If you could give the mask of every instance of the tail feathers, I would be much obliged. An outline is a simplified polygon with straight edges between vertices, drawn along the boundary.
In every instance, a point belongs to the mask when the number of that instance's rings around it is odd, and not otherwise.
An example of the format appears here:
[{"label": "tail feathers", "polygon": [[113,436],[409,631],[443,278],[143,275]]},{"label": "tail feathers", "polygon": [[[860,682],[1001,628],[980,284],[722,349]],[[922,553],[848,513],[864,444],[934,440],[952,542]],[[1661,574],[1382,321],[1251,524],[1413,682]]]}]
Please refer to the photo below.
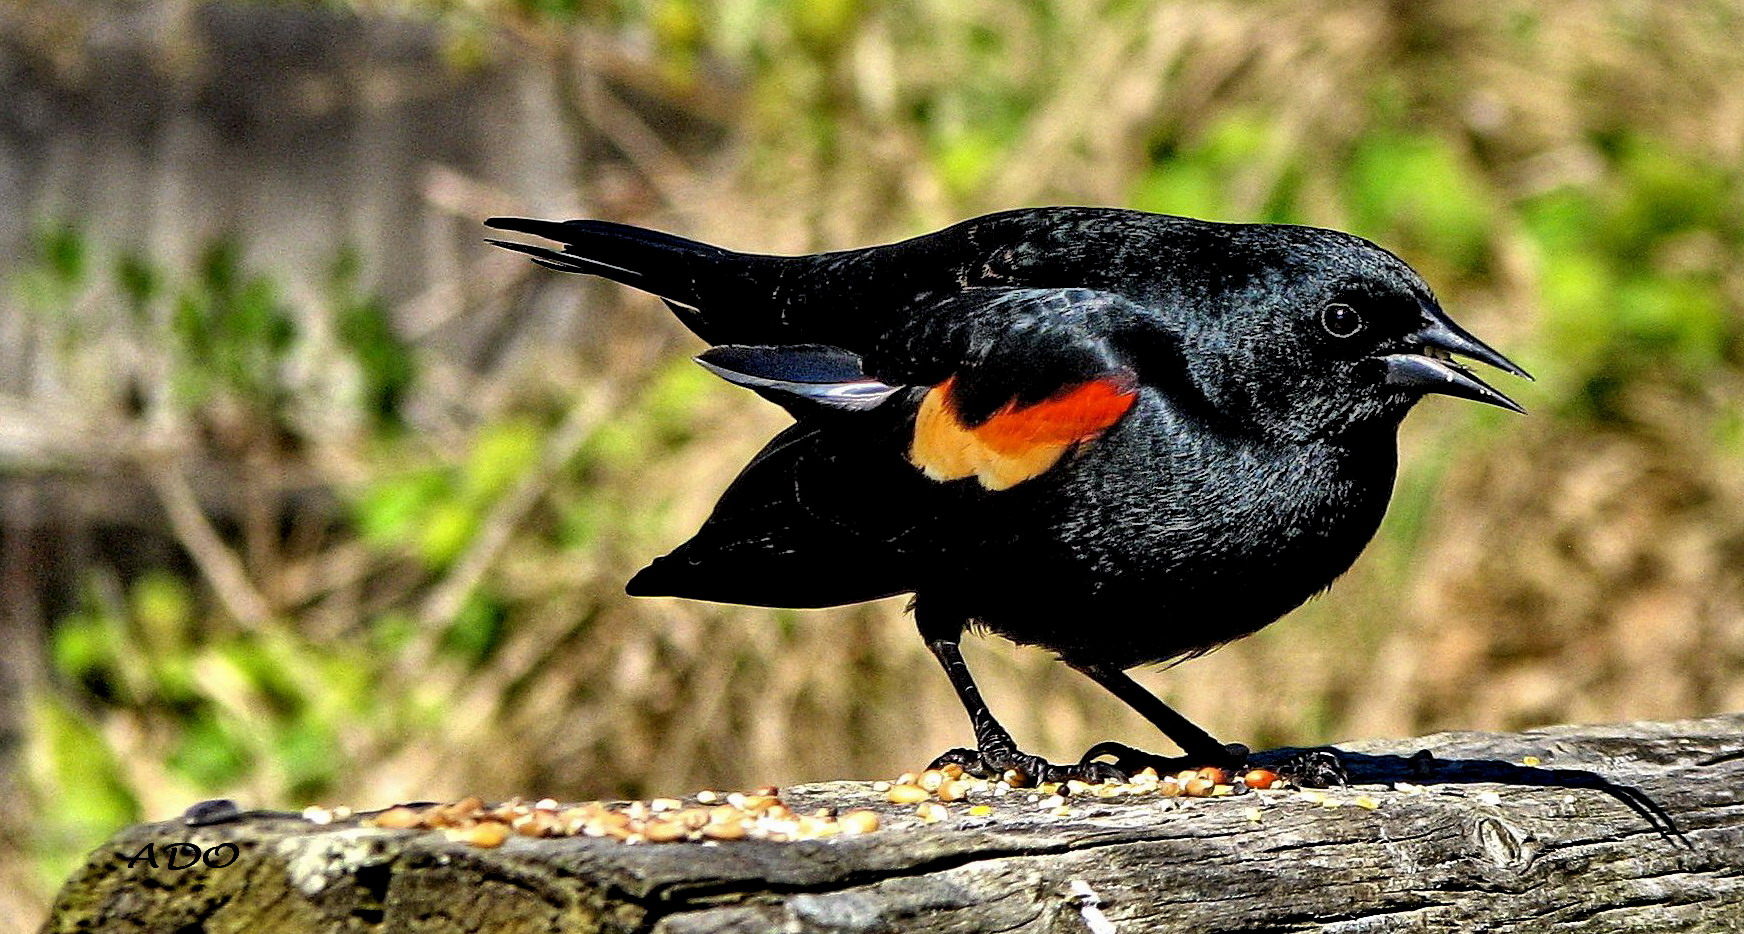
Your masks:
[{"label": "tail feathers", "polygon": [[596,275],[653,293],[682,307],[673,309],[683,314],[707,302],[707,292],[721,277],[721,265],[741,255],[674,235],[618,223],[595,220],[550,221],[530,218],[496,217],[484,222],[491,228],[539,236],[565,245],[561,251],[541,246],[491,239],[489,243],[531,256],[536,264],[560,271]]}]

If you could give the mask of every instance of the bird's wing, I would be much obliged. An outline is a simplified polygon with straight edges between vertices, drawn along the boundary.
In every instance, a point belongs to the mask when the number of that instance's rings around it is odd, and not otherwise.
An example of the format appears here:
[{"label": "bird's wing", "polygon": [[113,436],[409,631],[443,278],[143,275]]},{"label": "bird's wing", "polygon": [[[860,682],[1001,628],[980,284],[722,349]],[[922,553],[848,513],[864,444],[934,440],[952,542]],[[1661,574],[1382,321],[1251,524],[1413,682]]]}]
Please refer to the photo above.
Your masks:
[{"label": "bird's wing", "polygon": [[[1142,376],[1149,377],[1166,342],[1148,314],[1135,302],[1113,293],[1075,289],[971,289],[947,299],[931,313],[933,320],[900,345],[912,372],[929,374],[927,389],[918,398],[908,459],[935,481],[972,479],[989,490],[1003,490],[1043,474],[1076,449],[1093,441],[1111,428],[1136,404]],[[895,361],[878,361],[890,369],[906,369]]]}]

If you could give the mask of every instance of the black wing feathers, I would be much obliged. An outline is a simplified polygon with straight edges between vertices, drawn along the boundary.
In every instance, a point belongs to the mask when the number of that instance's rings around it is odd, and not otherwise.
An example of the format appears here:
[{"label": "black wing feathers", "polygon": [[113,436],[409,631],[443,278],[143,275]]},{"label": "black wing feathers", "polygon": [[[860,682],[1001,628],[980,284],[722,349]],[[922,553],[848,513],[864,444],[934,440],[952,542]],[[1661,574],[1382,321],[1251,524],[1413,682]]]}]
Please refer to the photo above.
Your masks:
[{"label": "black wing feathers", "polygon": [[803,344],[775,346],[720,345],[696,357],[698,363],[728,381],[754,390],[799,416],[820,408],[855,412],[873,410],[901,389],[866,376],[860,356],[841,349],[822,345]]},{"label": "black wing feathers", "polygon": [[912,534],[906,510],[893,510],[890,506],[930,494],[930,484],[899,459],[881,458],[867,439],[801,421],[774,438],[723,494],[711,516],[693,538],[639,572],[625,590],[634,596],[673,596],[749,605],[808,608],[842,605],[885,597],[912,589],[913,570],[903,540]]}]

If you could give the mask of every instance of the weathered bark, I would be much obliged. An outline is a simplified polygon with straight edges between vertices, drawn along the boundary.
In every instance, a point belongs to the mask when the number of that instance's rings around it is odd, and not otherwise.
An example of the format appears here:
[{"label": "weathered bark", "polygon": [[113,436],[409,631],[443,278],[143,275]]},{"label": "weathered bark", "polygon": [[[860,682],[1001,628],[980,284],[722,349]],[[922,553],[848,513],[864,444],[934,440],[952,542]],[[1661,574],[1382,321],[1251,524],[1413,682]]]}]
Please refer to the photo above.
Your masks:
[{"label": "weathered bark", "polygon": [[[512,839],[498,850],[449,842],[443,834],[265,817],[194,828],[173,820],[127,828],[97,850],[62,891],[46,931],[285,932],[320,931],[539,932],[906,932],[1107,931],[1084,906],[1086,886],[1121,932],[1726,931],[1744,929],[1744,714],[1694,721],[1558,728],[1515,734],[1450,734],[1345,747],[1356,786],[1325,793],[1334,808],[1279,791],[1168,803],[1159,798],[1073,799],[1069,817],[1041,809],[1023,792],[1000,799],[992,818],[955,817],[927,826],[859,781],[789,788],[782,795],[797,812],[822,806],[878,808],[886,828],[864,836],[798,842],[626,845],[602,838]],[[147,845],[183,841],[205,848],[234,841],[241,855],[228,867],[175,870],[125,862]]]}]

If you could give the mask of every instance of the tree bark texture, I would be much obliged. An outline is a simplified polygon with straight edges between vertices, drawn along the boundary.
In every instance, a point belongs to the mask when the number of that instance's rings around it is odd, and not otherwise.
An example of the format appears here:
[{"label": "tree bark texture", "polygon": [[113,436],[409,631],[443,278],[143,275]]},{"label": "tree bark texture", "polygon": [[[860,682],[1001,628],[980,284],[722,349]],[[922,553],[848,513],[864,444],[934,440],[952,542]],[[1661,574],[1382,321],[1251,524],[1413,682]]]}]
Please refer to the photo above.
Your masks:
[{"label": "tree bark texture", "polygon": [[[927,824],[862,781],[785,788],[781,797],[798,813],[821,807],[878,809],[884,826],[870,834],[793,842],[745,841],[627,845],[607,838],[512,838],[495,850],[453,842],[439,831],[374,829],[354,819],[320,825],[292,816],[255,815],[197,828],[175,820],[126,827],[96,851],[59,894],[48,932],[565,932],[975,932],[1496,932],[1731,931],[1744,929],[1744,714],[1678,722],[1553,728],[1514,734],[1455,733],[1343,746],[1354,785],[1317,794],[1275,789],[1222,798],[1070,798],[1066,815],[1019,790],[999,799],[990,817],[972,817],[958,804],[947,820]],[[204,853],[233,842],[237,857],[229,865],[170,869],[164,845],[188,842]],[[159,866],[128,860],[155,844]],[[1289,750],[1255,757],[1275,762]]]}]

